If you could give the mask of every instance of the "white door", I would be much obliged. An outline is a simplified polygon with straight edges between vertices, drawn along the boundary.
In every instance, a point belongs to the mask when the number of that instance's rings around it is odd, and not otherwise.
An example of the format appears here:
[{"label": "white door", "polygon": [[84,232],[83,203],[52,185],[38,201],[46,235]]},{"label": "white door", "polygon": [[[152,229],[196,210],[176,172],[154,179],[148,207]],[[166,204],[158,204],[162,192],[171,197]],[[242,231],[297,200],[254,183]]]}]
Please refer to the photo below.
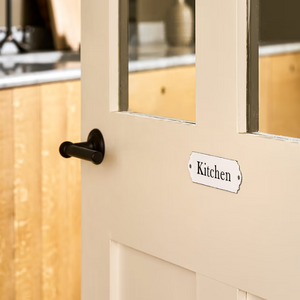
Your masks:
[{"label": "white door", "polygon": [[[82,141],[93,128],[100,128],[105,140],[106,150],[102,164],[97,166],[89,162],[82,161],[82,300],[144,300],[153,299],[224,300],[265,299],[269,300],[300,299],[300,193],[299,187],[300,151],[299,142],[246,133],[246,34],[247,0],[196,0],[196,122],[192,123],[123,112],[118,112],[118,0],[90,0],[82,3]],[[237,161],[242,175],[242,181],[238,194],[192,182],[188,167],[190,156],[194,152]]]}]

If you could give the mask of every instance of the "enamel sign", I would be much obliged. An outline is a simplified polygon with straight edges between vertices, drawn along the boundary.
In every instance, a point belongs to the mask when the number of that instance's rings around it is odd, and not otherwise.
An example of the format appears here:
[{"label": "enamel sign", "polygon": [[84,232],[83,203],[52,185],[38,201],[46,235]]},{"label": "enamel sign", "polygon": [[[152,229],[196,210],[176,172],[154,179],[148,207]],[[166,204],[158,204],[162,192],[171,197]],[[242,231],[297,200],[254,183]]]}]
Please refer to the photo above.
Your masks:
[{"label": "enamel sign", "polygon": [[188,167],[192,181],[196,183],[219,189],[220,189],[234,193],[238,193],[242,180],[242,176],[239,165],[237,161],[209,155],[193,152],[192,153],[188,165]]}]

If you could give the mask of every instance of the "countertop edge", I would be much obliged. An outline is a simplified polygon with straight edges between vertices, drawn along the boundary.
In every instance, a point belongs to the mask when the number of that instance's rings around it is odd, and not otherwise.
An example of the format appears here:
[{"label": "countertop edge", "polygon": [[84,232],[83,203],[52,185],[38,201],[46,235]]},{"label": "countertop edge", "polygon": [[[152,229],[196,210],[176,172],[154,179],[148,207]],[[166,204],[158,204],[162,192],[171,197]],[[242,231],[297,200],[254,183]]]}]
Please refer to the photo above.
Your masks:
[{"label": "countertop edge", "polygon": [[142,71],[157,70],[174,67],[179,67],[184,66],[195,65],[196,61],[195,54],[191,54],[187,55],[177,56],[171,57],[155,58],[147,60],[143,60],[131,61],[129,63],[129,71],[130,73]]},{"label": "countertop edge", "polygon": [[285,44],[281,44],[271,45],[259,46],[259,56],[264,56],[277,55],[291,53],[300,51],[300,43],[289,43]]},{"label": "countertop edge", "polygon": [[81,78],[81,68],[75,69],[61,69],[51,70],[26,74],[24,77],[24,74],[8,76],[6,77],[0,78],[0,89],[4,89],[31,85],[44,84],[56,82],[66,81],[73,80],[77,80]]},{"label": "countertop edge", "polygon": [[[63,68],[48,70],[41,71],[29,73],[17,74],[0,77],[0,90],[3,89],[26,86],[66,81],[73,80],[77,80],[81,79],[81,67],[76,67],[74,68],[69,68],[65,69]],[[159,70],[167,68],[194,65],[196,61],[195,54],[187,54],[187,55],[168,57],[157,58],[147,59],[149,60],[131,61],[129,63],[129,73],[154,70]]]}]

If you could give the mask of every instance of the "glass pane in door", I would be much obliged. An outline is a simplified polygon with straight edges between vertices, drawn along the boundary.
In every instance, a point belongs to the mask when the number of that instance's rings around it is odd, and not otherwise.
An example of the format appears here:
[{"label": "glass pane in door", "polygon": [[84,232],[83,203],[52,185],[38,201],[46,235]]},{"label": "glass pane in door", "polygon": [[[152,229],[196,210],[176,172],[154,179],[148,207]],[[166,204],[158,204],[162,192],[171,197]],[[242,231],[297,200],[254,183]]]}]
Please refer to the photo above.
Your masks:
[{"label": "glass pane in door", "polygon": [[259,62],[259,121],[259,131],[265,133],[300,138],[300,0],[265,0],[259,2],[259,40],[258,44]]},{"label": "glass pane in door", "polygon": [[128,66],[128,100],[128,110],[131,112],[183,120],[195,122],[195,71],[195,0],[128,0],[128,36],[127,40]]}]

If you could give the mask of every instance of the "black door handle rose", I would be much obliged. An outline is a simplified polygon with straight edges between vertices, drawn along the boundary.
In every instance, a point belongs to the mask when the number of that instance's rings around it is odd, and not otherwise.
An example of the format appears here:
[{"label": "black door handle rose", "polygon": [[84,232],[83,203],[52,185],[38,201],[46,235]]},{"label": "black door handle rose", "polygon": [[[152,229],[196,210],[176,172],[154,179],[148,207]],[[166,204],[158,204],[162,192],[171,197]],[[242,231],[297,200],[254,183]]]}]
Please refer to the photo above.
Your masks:
[{"label": "black door handle rose", "polygon": [[103,136],[99,129],[93,129],[89,134],[86,142],[77,143],[73,143],[68,141],[64,142],[60,145],[59,150],[60,154],[65,158],[75,157],[81,159],[85,160],[90,161],[97,165],[101,164],[104,158],[105,150],[105,145]]}]

